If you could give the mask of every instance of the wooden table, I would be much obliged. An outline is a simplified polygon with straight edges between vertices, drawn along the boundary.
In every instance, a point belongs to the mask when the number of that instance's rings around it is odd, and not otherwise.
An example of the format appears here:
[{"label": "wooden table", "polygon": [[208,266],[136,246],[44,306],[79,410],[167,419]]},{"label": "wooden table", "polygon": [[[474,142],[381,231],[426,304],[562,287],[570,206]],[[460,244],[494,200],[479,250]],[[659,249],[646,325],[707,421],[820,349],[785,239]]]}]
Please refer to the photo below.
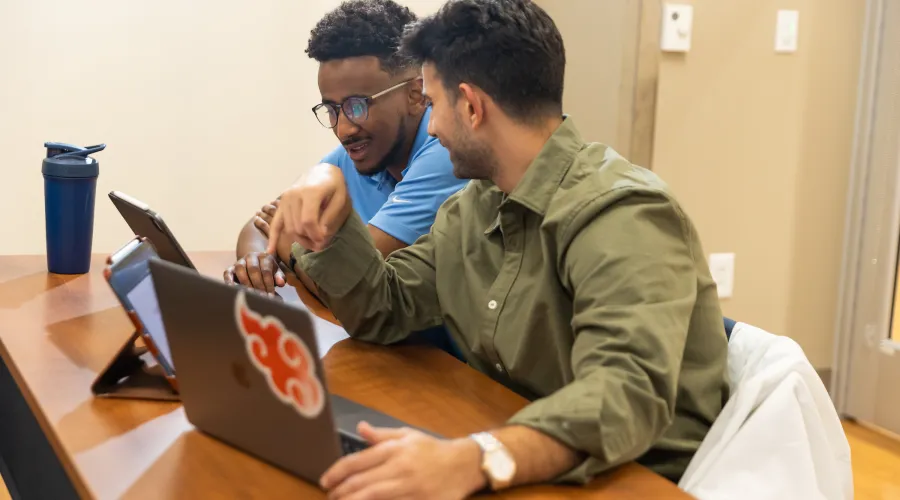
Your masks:
[{"label": "wooden table", "polygon": [[[181,404],[93,398],[90,383],[131,333],[130,325],[100,273],[105,258],[96,256],[91,273],[81,277],[49,275],[43,256],[0,257],[0,385],[0,453],[5,459],[10,490],[24,498],[324,498],[317,488],[194,430],[185,418]],[[344,339],[324,357],[329,386],[336,393],[392,415],[408,423],[454,437],[497,426],[527,403],[522,398],[439,350],[416,346],[385,348]],[[637,464],[629,464],[599,479],[586,488],[532,487],[505,491],[501,498],[690,498],[673,484]],[[223,252],[191,255],[201,272],[217,276],[233,259]],[[301,298],[318,316],[334,319],[303,290],[287,289],[287,300]]]}]

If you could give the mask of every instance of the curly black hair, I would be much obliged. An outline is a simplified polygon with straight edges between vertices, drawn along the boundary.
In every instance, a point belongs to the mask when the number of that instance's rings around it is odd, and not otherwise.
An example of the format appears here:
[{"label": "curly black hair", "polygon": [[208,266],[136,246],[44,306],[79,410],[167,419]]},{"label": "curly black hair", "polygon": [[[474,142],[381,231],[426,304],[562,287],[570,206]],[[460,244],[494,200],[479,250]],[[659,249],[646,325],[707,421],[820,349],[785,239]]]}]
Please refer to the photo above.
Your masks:
[{"label": "curly black hair", "polygon": [[[433,65],[445,87],[449,90],[455,89],[463,82],[477,86],[487,94],[511,117],[527,123],[532,123],[552,115],[561,116],[565,66],[565,52],[562,37],[554,22],[543,9],[530,0],[450,0],[435,14],[407,27],[400,50],[418,63],[428,62]],[[457,92],[451,90],[451,97],[456,98]]]},{"label": "curly black hair", "polygon": [[320,63],[332,60],[361,56],[374,56],[379,59],[382,69],[392,74],[411,67],[413,61],[398,52],[399,44],[406,25],[417,20],[417,16],[408,9],[391,0],[352,0],[346,1],[323,17],[311,31],[306,54]]}]

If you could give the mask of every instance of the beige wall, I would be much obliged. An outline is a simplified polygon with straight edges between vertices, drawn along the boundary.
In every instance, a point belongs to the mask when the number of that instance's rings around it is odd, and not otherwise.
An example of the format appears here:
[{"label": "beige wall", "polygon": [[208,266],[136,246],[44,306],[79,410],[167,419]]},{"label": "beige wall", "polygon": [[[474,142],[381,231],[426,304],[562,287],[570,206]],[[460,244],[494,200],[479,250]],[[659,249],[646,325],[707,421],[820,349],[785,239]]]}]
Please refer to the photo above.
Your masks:
[{"label": "beige wall", "polygon": [[574,119],[586,140],[606,143],[626,155],[629,138],[627,128],[633,89],[633,71],[639,20],[636,0],[535,0],[554,20],[564,39],[567,63],[564,108]]},{"label": "beige wall", "polygon": [[[101,162],[96,211],[94,249],[102,253],[114,250],[132,235],[105,195],[112,189],[122,190],[148,203],[162,214],[187,250],[232,249],[240,227],[264,202],[268,201],[336,143],[332,134],[318,124],[309,109],[319,100],[315,64],[303,53],[311,27],[337,0],[274,0],[256,3],[242,0],[82,0],[0,1],[0,167],[3,173],[3,194],[0,198],[0,254],[44,253],[43,181],[40,172],[43,142],[50,140],[88,145],[105,141],[109,148],[95,157]],[[443,0],[405,0],[419,15],[434,11]]]},{"label": "beige wall", "polygon": [[[734,297],[723,301],[724,314],[797,339],[816,368],[831,367],[847,180],[850,162],[864,2],[847,0],[734,0],[727,2],[695,2],[692,50],[684,55],[664,54],[660,69],[653,169],[670,183],[699,227],[707,252],[736,252],[736,271]],[[800,39],[798,53],[782,55],[773,52],[776,10],[793,7],[800,11]]]},{"label": "beige wall", "polygon": [[[261,204],[269,200],[337,143],[315,120],[309,110],[319,97],[315,77],[316,65],[304,53],[310,29],[323,14],[340,3],[336,0],[246,2],[237,0],[148,1],[86,0],[34,0],[0,3],[0,144],[6,196],[0,197],[0,213],[8,214],[0,228],[0,254],[44,253],[43,181],[40,172],[43,142],[51,140],[87,145],[105,141],[109,148],[95,157],[101,162],[94,236],[94,251],[109,253],[132,235],[105,195],[109,190],[121,190],[143,200],[162,214],[187,250],[232,249],[240,227]],[[618,108],[628,96],[628,82],[623,79],[623,46],[629,42],[627,0],[580,2],[575,10],[569,0],[540,0],[563,30],[570,60],[565,107],[574,115],[588,138],[619,146]],[[444,0],[401,0],[422,16],[434,11]],[[214,171],[210,176],[200,171],[206,165]]]}]

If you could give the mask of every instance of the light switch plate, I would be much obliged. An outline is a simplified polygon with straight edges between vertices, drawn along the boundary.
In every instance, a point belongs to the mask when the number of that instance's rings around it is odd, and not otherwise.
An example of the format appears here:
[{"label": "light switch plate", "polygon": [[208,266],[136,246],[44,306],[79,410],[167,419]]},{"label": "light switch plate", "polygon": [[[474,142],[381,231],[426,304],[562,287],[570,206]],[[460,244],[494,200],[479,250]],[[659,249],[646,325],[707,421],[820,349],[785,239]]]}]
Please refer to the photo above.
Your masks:
[{"label": "light switch plate", "polygon": [[692,24],[693,18],[693,5],[666,3],[663,5],[662,20],[662,27],[660,41],[662,50],[668,52],[688,52],[691,47]]},{"label": "light switch plate", "polygon": [[713,279],[717,284],[718,294],[719,298],[729,298],[733,296],[734,280],[734,271],[735,253],[718,253],[716,254],[711,254],[709,258],[709,265],[711,274]]},{"label": "light switch plate", "polygon": [[776,53],[792,53],[796,52],[798,47],[799,27],[799,11],[795,10],[779,10],[777,14],[776,27],[775,49]]}]

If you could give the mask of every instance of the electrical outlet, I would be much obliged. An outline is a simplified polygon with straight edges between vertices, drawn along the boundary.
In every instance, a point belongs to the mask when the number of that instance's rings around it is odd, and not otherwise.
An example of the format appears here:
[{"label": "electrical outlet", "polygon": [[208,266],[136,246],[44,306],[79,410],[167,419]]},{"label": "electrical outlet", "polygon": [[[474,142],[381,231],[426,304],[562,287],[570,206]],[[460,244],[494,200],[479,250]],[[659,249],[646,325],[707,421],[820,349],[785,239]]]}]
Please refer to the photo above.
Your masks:
[{"label": "electrical outlet", "polygon": [[712,277],[717,284],[718,294],[719,298],[729,298],[733,296],[734,280],[734,273],[735,253],[718,253],[716,254],[711,254],[709,258],[709,266]]}]

